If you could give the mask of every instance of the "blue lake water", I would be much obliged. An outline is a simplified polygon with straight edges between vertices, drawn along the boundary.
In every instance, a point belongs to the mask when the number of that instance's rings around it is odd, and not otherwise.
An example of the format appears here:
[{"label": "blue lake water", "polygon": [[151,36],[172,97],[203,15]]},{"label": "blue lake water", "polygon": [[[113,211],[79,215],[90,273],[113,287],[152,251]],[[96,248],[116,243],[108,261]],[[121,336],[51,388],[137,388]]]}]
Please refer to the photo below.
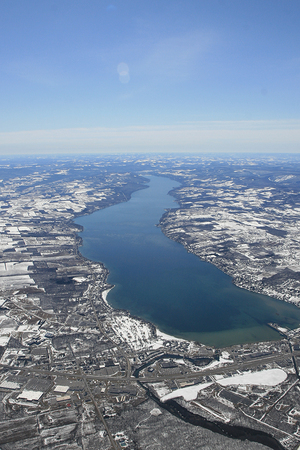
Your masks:
[{"label": "blue lake water", "polygon": [[102,262],[109,270],[108,282],[116,286],[109,293],[107,299],[113,307],[129,310],[133,314],[150,321],[165,333],[219,347],[250,342],[280,339],[279,333],[267,326],[267,322],[275,322],[283,326],[294,328],[300,325],[300,309],[294,306],[272,298],[247,291],[233,285],[231,278],[212,265],[202,261],[194,255],[187,252],[182,245],[168,239],[156,225],[166,209],[178,206],[168,192],[179,184],[169,179],[160,177],[152,177],[148,188],[135,192],[129,202],[119,204],[80,218],[75,221],[84,227],[82,234],[83,245],[80,249],[81,253],[90,260]]}]

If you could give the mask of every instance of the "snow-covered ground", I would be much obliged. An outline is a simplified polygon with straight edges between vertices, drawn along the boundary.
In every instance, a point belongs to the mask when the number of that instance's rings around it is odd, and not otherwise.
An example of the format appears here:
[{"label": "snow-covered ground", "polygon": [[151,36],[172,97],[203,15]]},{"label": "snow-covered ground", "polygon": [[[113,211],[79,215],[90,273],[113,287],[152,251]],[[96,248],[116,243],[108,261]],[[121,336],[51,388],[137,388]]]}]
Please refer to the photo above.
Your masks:
[{"label": "snow-covered ground", "polygon": [[162,332],[161,331],[157,329],[157,333],[156,333],[159,340],[164,340],[166,341],[175,340],[179,342],[183,342],[184,340],[167,334]]},{"label": "snow-covered ground", "polygon": [[[275,386],[286,380],[287,376],[286,372],[281,369],[266,369],[266,370],[255,372],[246,372],[242,374],[224,378],[220,375],[216,375],[215,378],[216,382],[222,386],[237,385],[245,385]],[[171,392],[166,392],[169,390],[164,386],[153,385],[162,402],[175,398],[182,397],[187,401],[191,401],[196,399],[199,392],[205,389],[213,384],[213,382],[209,382],[205,383],[202,383],[178,389]]]},{"label": "snow-covered ground", "polygon": [[113,330],[115,335],[119,337],[121,340],[126,342],[133,350],[150,349],[155,350],[165,346],[166,342],[174,341],[179,342],[185,342],[184,340],[168,335],[157,330],[155,334],[153,325],[125,314],[114,314],[109,320],[110,326]]},{"label": "snow-covered ground", "polygon": [[212,382],[207,382],[209,383],[203,383],[178,389],[172,392],[161,397],[161,401],[164,402],[170,399],[181,397],[182,397],[187,401],[191,401],[196,399],[199,392],[213,384]]},{"label": "snow-covered ground", "polygon": [[[229,363],[233,363],[234,362],[231,358],[230,360],[230,356],[228,352],[224,351],[225,352],[222,352],[219,358],[219,360],[215,360],[206,366],[202,368],[204,370],[209,369],[220,366],[221,367]],[[201,368],[200,369],[201,371]]]},{"label": "snow-covered ground", "polygon": [[[165,397],[170,394],[172,394],[171,390],[166,386],[164,382],[160,382],[162,383],[148,384],[153,387],[157,394],[160,398],[161,400]],[[175,390],[174,392],[176,392]],[[164,399],[163,401],[165,401]]]},{"label": "snow-covered ground", "polygon": [[124,314],[125,315],[115,315],[110,318],[110,323],[115,335],[119,337],[123,341],[130,345],[132,349],[137,350],[147,347],[151,346],[152,342],[152,336],[153,334],[150,325]]},{"label": "snow-covered ground", "polygon": [[108,305],[109,305],[107,301],[107,296],[110,291],[112,288],[108,288],[110,289],[107,289],[103,291],[102,291],[101,295],[104,302]]},{"label": "snow-covered ground", "polygon": [[7,345],[11,335],[16,329],[18,325],[16,321],[13,319],[5,315],[1,315],[0,318],[0,346],[4,346]]},{"label": "snow-covered ground", "polygon": [[262,371],[252,372],[246,372],[240,375],[236,375],[231,377],[222,378],[222,376],[215,375],[215,378],[218,383],[223,386],[236,385],[252,385],[271,386],[275,386],[281,383],[286,380],[287,376],[286,372],[281,369],[267,369]]},{"label": "snow-covered ground", "polygon": [[[195,254],[205,261],[212,263],[224,272],[231,276],[237,286],[300,305],[299,282],[294,272],[300,272],[299,217],[300,209],[291,201],[287,202],[287,198],[292,197],[293,185],[286,185],[284,194],[273,185],[273,181],[280,183],[295,179],[293,174],[287,175],[283,174],[275,177],[270,185],[252,188],[240,185],[236,180],[226,186],[214,177],[195,186],[185,186],[176,189],[176,197],[180,204],[180,209],[168,211],[161,222],[163,232],[169,237],[183,244],[187,250]],[[278,282],[276,278],[278,275],[283,277],[283,282]],[[214,198],[213,204],[210,198]]]}]

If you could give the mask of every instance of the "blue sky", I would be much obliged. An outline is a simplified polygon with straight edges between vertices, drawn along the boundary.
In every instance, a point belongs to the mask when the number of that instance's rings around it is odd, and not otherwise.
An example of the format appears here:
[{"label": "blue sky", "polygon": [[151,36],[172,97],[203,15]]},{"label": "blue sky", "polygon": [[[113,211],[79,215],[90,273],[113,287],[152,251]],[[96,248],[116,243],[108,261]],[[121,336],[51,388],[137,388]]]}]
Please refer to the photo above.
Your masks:
[{"label": "blue sky", "polygon": [[0,7],[0,100],[0,153],[12,153],[170,151],[300,152],[300,26],[300,2],[296,0],[153,0],[149,1],[117,0],[112,2],[101,0],[2,0]]}]

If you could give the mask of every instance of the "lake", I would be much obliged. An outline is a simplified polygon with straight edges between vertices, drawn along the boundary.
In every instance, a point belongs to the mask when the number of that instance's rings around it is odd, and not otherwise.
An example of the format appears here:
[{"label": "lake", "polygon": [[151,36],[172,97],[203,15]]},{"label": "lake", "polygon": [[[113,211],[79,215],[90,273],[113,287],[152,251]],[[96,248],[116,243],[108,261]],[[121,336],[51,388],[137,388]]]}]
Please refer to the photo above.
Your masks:
[{"label": "lake", "polygon": [[212,265],[187,252],[182,245],[171,240],[165,236],[157,225],[165,209],[174,208],[178,206],[174,199],[167,192],[180,184],[167,178],[150,176],[149,188],[134,192],[130,201],[112,206],[75,220],[85,228],[81,235],[83,242],[80,252],[88,259],[104,263],[110,273],[107,281],[115,286],[108,294],[107,299],[111,306],[128,310],[133,314],[154,323],[161,331],[179,337],[218,347],[261,341],[280,339],[280,335],[268,326],[267,322],[275,322],[284,327],[295,328],[300,324],[300,309],[293,305],[233,286],[231,278]]}]

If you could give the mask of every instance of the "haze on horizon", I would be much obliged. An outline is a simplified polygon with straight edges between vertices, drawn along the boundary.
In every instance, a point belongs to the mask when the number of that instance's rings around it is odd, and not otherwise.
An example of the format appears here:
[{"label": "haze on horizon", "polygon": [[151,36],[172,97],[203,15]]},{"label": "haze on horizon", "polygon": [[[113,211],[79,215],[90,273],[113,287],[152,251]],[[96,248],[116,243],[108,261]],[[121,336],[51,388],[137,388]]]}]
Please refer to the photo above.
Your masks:
[{"label": "haze on horizon", "polygon": [[300,82],[300,32],[299,27],[300,3],[294,0],[253,0],[247,3],[236,0],[187,0],[143,1],[49,0],[42,2],[35,0],[4,0],[1,5],[0,25],[1,47],[1,66],[0,155],[20,154],[150,152],[289,152],[300,153]]}]

